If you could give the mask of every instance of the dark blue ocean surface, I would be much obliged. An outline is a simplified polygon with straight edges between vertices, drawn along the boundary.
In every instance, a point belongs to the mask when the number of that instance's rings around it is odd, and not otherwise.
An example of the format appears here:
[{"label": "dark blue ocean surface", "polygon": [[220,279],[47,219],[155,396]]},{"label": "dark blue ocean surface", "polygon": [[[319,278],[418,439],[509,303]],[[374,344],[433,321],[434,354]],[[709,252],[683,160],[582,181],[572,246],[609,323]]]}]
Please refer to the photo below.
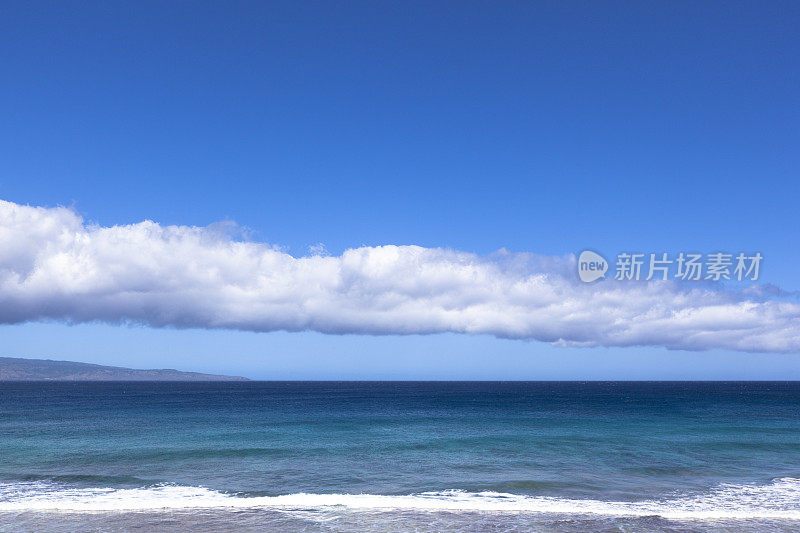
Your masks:
[{"label": "dark blue ocean surface", "polygon": [[325,531],[384,530],[611,530],[797,530],[800,526],[800,382],[239,382],[235,383],[0,383],[0,528],[114,530],[139,527],[215,530],[217,521],[227,528]]}]

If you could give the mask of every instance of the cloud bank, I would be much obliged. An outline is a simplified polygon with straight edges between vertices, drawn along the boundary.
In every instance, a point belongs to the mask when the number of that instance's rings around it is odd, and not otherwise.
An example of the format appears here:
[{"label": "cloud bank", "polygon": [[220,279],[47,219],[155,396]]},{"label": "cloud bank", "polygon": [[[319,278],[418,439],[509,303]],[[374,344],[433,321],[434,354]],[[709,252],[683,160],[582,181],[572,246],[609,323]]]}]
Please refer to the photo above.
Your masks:
[{"label": "cloud bank", "polygon": [[310,330],[332,334],[424,334],[450,332],[536,340],[556,344],[586,346],[660,346],[672,349],[701,350],[717,348],[757,352],[800,352],[800,304],[774,299],[757,287],[744,291],[727,290],[717,286],[671,282],[601,282],[584,285],[577,280],[574,256],[548,257],[500,252],[487,257],[453,250],[394,245],[349,249],[340,256],[312,255],[298,258],[267,244],[238,240],[219,227],[163,226],[150,221],[121,226],[105,227],[89,224],[71,209],[31,207],[0,200],[0,323],[53,320],[75,323],[97,321],[166,327],[226,328],[255,331]]}]

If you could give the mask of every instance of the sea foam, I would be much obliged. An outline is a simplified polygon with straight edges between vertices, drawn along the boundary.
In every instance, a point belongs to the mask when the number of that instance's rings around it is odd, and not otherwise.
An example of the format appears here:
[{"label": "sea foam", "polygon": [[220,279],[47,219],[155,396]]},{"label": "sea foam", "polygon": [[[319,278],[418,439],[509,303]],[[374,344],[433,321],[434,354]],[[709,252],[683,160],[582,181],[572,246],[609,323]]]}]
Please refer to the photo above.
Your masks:
[{"label": "sea foam", "polygon": [[471,492],[452,490],[404,495],[351,494],[317,494],[301,493],[273,496],[246,496],[221,492],[201,487],[169,485],[125,489],[105,488],[71,488],[48,482],[0,483],[0,512],[52,511],[65,512],[165,511],[187,509],[254,509],[261,508],[279,510],[424,511],[476,512],[587,515],[618,517],[658,516],[674,520],[703,520],[758,519],[800,520],[800,479],[782,478],[765,485],[721,485],[705,493],[664,499],[631,502],[584,499],[571,499],[492,492]]}]

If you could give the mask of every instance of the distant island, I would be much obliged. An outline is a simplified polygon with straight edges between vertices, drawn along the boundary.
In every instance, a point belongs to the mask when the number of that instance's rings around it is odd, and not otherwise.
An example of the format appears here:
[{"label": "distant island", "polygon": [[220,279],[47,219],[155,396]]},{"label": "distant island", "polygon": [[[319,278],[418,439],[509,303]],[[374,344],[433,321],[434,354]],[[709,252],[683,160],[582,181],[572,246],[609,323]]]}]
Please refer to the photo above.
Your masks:
[{"label": "distant island", "polygon": [[76,362],[4,357],[0,357],[0,381],[207,381],[249,381],[244,377],[207,374],[194,372],[185,372],[172,369],[155,369],[141,370]]}]

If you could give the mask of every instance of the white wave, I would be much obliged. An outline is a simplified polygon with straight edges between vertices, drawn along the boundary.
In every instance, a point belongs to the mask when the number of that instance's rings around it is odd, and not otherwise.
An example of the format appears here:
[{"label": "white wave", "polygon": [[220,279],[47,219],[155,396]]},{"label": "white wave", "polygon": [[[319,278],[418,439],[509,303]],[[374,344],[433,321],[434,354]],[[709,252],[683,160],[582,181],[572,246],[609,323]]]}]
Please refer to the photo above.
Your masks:
[{"label": "white wave", "polygon": [[69,488],[45,482],[0,484],[0,512],[49,511],[69,512],[142,511],[193,509],[260,508],[279,510],[305,510],[444,511],[467,511],[614,516],[620,517],[655,516],[676,520],[771,519],[784,520],[800,520],[800,479],[783,478],[766,485],[722,485],[704,494],[666,499],[631,502],[571,499],[490,492],[469,492],[453,490],[405,495],[341,494],[315,494],[301,493],[267,497],[249,497],[224,493],[201,487],[166,485],[144,488],[123,489],[101,488]]}]

